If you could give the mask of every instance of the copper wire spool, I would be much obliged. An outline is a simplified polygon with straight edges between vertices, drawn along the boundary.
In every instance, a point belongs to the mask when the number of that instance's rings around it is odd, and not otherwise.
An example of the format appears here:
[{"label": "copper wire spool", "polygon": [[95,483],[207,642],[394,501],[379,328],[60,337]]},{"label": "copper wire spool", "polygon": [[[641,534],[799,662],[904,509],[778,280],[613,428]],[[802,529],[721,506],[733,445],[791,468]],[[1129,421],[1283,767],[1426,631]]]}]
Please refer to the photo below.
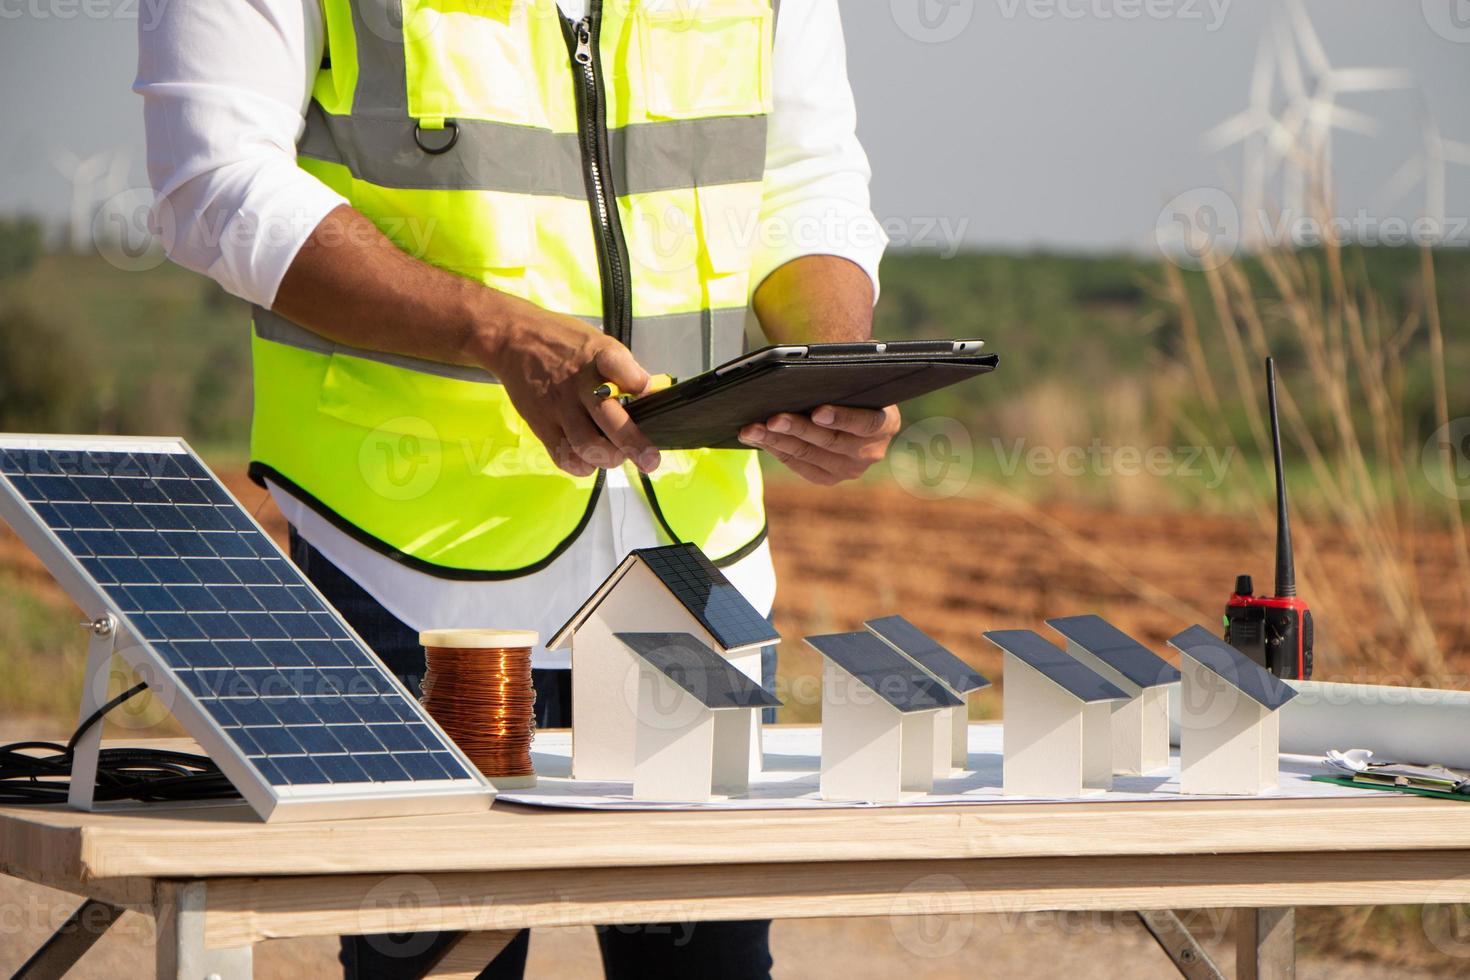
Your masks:
[{"label": "copper wire spool", "polygon": [[422,685],[424,707],[484,776],[500,789],[529,788],[537,782],[529,751],[535,730],[531,656],[539,637],[532,631],[475,630],[432,630],[419,634],[426,652],[427,670]]}]

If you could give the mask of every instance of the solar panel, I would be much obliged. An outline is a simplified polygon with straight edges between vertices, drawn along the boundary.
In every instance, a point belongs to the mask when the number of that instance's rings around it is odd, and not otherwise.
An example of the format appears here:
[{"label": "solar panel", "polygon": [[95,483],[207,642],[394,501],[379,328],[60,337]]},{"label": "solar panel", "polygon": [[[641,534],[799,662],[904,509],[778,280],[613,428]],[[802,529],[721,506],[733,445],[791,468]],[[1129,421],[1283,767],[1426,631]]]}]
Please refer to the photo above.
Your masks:
[{"label": "solar panel", "polygon": [[616,633],[616,637],[642,659],[660,671],[707,707],[714,709],[779,707],[781,702],[774,696],[737,669],[732,663],[688,633]]},{"label": "solar panel", "polygon": [[990,681],[960,658],[902,617],[896,615],[868,621],[865,626],[947,685],[953,691],[964,694],[989,686]]},{"label": "solar panel", "polygon": [[698,547],[688,544],[639,549],[634,552],[727,651],[760,644],[776,642],[781,638],[769,621],[755,609]]},{"label": "solar panel", "polygon": [[1115,670],[1131,683],[1141,688],[1155,687],[1179,681],[1180,674],[1177,669],[1137,641],[1097,615],[1081,615],[1047,620],[1047,624],[1071,641]]},{"label": "solar panel", "polygon": [[805,641],[902,713],[963,705],[962,701],[902,654],[871,633],[864,631],[808,637]]},{"label": "solar panel", "polygon": [[[144,672],[153,687],[253,806],[267,818],[280,806],[299,817],[308,809],[342,811],[343,800],[372,800],[372,813],[484,808],[489,791],[482,778],[441,730],[185,444],[178,440],[159,440],[0,436],[0,512],[92,617],[112,613],[120,624],[119,652],[154,669]],[[405,804],[384,809],[387,798],[404,798]]]},{"label": "solar panel", "polygon": [[1269,710],[1276,710],[1297,696],[1297,691],[1202,626],[1195,625],[1170,639],[1170,644],[1214,673]]},{"label": "solar panel", "polygon": [[987,631],[984,636],[1006,652],[1013,655],[1080,700],[1087,703],[1128,699],[1126,693],[1035,632],[1028,630]]}]

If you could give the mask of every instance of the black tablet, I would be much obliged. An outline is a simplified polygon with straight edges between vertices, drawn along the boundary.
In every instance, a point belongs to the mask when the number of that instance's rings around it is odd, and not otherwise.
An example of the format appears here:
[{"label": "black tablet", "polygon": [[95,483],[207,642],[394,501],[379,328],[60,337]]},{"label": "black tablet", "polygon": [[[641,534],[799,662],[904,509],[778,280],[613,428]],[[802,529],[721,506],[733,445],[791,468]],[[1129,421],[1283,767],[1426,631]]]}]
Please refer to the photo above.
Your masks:
[{"label": "black tablet", "polygon": [[982,352],[983,342],[976,340],[839,343],[768,347],[737,358],[711,371],[630,403],[628,413],[654,445],[662,449],[745,448],[738,438],[740,429],[783,412],[805,414],[824,404],[875,409],[898,403],[995,370],[999,357]]}]

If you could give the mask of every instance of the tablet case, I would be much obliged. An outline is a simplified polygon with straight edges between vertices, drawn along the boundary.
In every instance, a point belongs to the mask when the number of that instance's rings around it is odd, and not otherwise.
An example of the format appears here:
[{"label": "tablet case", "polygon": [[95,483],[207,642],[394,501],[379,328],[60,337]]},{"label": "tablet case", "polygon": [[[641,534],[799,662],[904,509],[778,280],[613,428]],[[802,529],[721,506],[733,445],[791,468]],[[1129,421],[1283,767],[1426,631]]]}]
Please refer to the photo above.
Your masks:
[{"label": "tablet case", "polygon": [[[930,355],[903,353],[891,356],[873,352],[844,356],[815,353],[805,358],[764,362],[722,379],[715,371],[628,404],[630,417],[659,449],[748,448],[737,439],[740,428],[784,412],[805,414],[824,404],[875,409],[893,405],[995,370],[999,358],[994,354]],[[811,345],[812,352],[820,351],[821,345]]]}]

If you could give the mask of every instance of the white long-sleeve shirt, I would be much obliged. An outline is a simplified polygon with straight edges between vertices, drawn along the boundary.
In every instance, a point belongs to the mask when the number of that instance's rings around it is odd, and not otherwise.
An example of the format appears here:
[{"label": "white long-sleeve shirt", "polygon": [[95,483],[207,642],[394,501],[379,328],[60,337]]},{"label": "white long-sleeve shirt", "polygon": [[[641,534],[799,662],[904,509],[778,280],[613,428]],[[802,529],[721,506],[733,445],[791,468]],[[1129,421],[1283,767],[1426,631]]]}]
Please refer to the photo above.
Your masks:
[{"label": "white long-sleeve shirt", "polygon": [[[155,220],[173,262],[211,277],[235,295],[269,309],[287,269],[320,220],[346,200],[295,165],[295,149],[323,52],[324,30],[319,0],[232,0],[165,4],[139,33],[139,72],[134,88],[143,98],[149,175],[156,195]],[[886,240],[869,207],[869,163],[859,143],[837,0],[782,0],[773,53],[773,112],[769,120],[766,182],[752,282],[802,255],[825,254],[847,258],[866,270],[874,282]],[[490,626],[539,630],[544,639],[568,617],[631,549],[666,543],[630,471],[613,470],[582,536],[547,568],[509,581],[467,582],[442,579],[406,567],[353,539],[278,486],[270,486],[276,503],[305,539],[413,629]],[[776,578],[765,544],[724,571],[758,609],[770,611]],[[537,667],[569,667],[566,655],[536,651]],[[561,9],[574,20],[584,16],[587,0],[557,0]]]}]

